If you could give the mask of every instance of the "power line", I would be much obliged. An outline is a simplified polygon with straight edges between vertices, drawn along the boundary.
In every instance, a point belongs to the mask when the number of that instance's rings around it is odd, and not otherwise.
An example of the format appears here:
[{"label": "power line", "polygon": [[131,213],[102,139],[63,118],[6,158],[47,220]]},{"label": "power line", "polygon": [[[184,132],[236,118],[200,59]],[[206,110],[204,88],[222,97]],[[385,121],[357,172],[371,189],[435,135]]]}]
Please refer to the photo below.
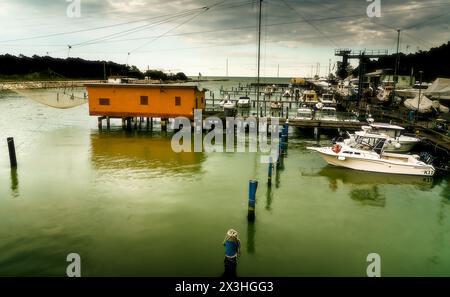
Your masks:
[{"label": "power line", "polygon": [[294,12],[302,18],[303,20],[320,34],[328,40],[334,45],[337,47],[339,47],[336,43],[335,41],[330,38],[315,25],[302,15],[304,14],[302,14],[291,6],[284,0],[281,1],[286,5],[286,7]]},{"label": "power line", "polygon": [[[157,19],[167,16],[175,16],[181,13],[179,11],[178,13],[174,13],[148,18],[137,20],[124,22],[116,24],[102,26],[91,28],[77,30],[64,32],[55,33],[35,36],[15,39],[0,41],[1,42],[11,42],[27,40],[39,39],[52,37],[64,35],[68,35],[78,33],[98,30],[120,26],[135,23]],[[204,8],[197,8],[181,12],[182,13],[186,13],[192,11],[197,11],[202,9]]]},{"label": "power line", "polygon": [[195,18],[206,12],[212,8],[221,4],[225,2],[225,0],[220,2],[219,2],[210,6],[207,6],[202,8],[203,10],[199,12],[190,18],[186,20],[174,27],[164,33],[160,35],[137,47],[131,50],[130,53],[138,50],[157,40],[165,35],[189,22]]}]

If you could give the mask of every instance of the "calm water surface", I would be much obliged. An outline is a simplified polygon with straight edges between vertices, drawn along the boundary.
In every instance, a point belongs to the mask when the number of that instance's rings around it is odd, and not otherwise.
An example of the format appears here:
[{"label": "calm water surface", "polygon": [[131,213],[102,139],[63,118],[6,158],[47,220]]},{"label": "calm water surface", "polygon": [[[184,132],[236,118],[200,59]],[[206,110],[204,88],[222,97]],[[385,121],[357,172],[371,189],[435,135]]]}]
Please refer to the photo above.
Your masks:
[{"label": "calm water surface", "polygon": [[[87,105],[65,110],[50,108],[11,92],[1,92],[0,97],[0,275],[65,275],[67,253],[76,252],[81,255],[83,276],[133,275],[154,276],[219,276],[223,271],[223,248],[221,244],[226,230],[231,227],[239,230],[243,249],[237,272],[243,276],[364,276],[367,267],[366,256],[373,251],[382,255],[382,275],[450,275],[450,184],[448,178],[431,179],[364,173],[329,167],[317,154],[307,151],[305,147],[317,143],[291,130],[285,168],[277,173],[271,191],[266,186],[267,166],[259,163],[259,155],[246,153],[173,153],[170,147],[170,134],[140,132],[124,133],[117,121],[110,132],[98,132],[96,118],[88,117]],[[258,178],[256,222],[249,225],[246,218],[248,179]],[[15,137],[19,166],[17,171],[10,171],[6,139],[9,135]],[[328,144],[329,140],[322,137],[320,144]]]}]

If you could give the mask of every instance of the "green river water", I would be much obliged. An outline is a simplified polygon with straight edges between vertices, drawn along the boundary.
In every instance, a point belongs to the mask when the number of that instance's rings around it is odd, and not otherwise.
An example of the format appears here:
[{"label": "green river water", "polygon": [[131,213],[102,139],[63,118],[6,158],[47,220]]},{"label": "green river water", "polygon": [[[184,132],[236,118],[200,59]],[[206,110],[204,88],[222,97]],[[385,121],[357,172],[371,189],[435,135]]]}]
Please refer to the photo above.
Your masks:
[{"label": "green river water", "polygon": [[[450,276],[450,182],[448,178],[424,179],[420,177],[395,176],[359,172],[327,166],[319,155],[306,150],[306,146],[318,144],[316,140],[299,135],[296,131],[290,131],[289,147],[284,169],[276,172],[271,190],[267,186],[267,164],[260,164],[258,153],[173,153],[170,147],[171,133],[123,132],[119,122],[114,122],[111,131],[98,131],[95,117],[89,117],[86,105],[64,110],[48,107],[11,92],[0,92],[0,276],[37,275],[65,276],[68,253],[76,252],[81,256],[82,276],[220,276],[223,271],[223,240],[226,230],[232,227],[238,230],[242,245],[242,253],[238,266],[238,276],[366,276],[366,256],[372,252],[380,254],[382,276]],[[256,220],[252,225],[246,221],[248,181],[255,178],[260,181],[257,193]],[[15,138],[19,166],[15,172],[10,169],[6,139],[9,135]],[[320,145],[330,144],[330,139],[321,137]]]}]

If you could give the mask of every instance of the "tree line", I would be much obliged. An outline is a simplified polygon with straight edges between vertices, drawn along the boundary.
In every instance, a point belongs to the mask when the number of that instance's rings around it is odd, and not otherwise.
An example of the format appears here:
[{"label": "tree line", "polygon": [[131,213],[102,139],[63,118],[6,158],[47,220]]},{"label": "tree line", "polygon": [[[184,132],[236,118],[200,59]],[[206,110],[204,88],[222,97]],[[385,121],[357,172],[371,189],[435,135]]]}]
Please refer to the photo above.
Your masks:
[{"label": "tree line", "polygon": [[[450,41],[438,47],[432,48],[427,51],[420,51],[408,54],[400,53],[399,52],[398,75],[411,75],[412,72],[418,81],[419,78],[418,72],[423,70],[423,81],[432,81],[438,77],[450,77]],[[365,73],[372,72],[378,69],[381,69],[394,71],[397,57],[396,53],[390,55],[384,56],[376,60],[371,60],[367,58],[363,59]],[[336,75],[343,79],[350,74],[358,77],[359,70],[359,66],[352,70],[347,66],[340,62],[339,61]]]},{"label": "tree line", "polygon": [[166,73],[159,70],[148,70],[144,72],[140,71],[136,66],[131,66],[110,61],[92,61],[79,58],[66,58],[66,59],[34,55],[30,57],[22,55],[17,56],[6,54],[0,56],[0,77],[4,79],[48,79],[96,79],[100,80],[109,76],[124,76],[142,79],[146,77],[156,80],[170,81],[181,80],[188,80],[187,76],[181,72],[175,74],[171,73]]}]

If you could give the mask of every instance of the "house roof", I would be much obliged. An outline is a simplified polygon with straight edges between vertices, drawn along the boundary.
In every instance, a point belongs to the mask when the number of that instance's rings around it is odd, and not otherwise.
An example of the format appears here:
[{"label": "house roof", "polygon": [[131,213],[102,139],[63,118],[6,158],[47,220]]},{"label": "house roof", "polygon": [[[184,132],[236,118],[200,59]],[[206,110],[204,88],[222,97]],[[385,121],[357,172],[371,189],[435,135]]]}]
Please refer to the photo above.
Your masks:
[{"label": "house roof", "polygon": [[198,85],[196,84],[190,83],[168,84],[160,84],[138,83],[119,83],[121,84],[113,83],[89,83],[84,85],[87,87],[104,87],[109,88],[107,87],[118,88],[142,88],[157,89],[155,88],[164,89],[196,89],[200,91],[204,91],[204,89],[200,89]]}]

